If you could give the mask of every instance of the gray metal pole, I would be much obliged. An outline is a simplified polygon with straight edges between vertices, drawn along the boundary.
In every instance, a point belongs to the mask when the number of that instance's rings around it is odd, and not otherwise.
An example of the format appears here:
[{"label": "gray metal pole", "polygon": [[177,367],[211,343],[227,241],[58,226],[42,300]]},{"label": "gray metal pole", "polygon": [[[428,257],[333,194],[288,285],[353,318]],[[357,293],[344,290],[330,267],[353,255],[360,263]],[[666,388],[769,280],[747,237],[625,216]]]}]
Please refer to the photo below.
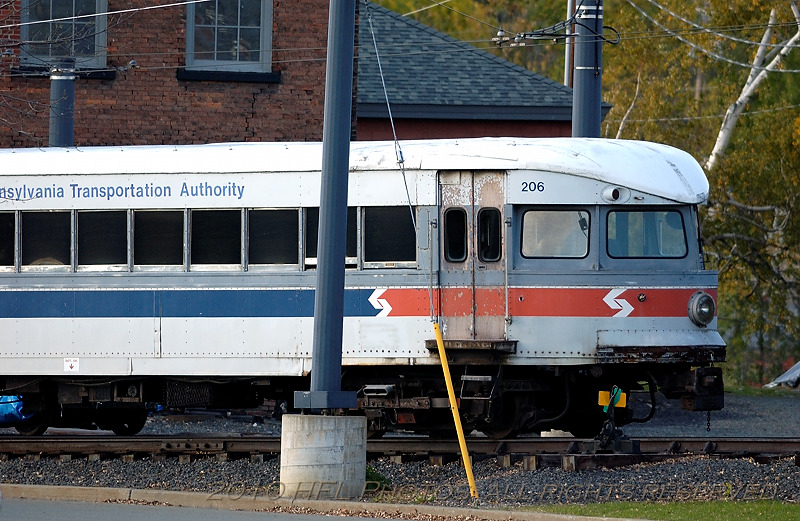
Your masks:
[{"label": "gray metal pole", "polygon": [[[564,78],[564,85],[572,88],[572,81],[573,61],[572,57],[573,53],[574,37],[568,37],[565,41],[565,55]],[[570,19],[573,15],[575,11],[575,0],[567,0],[567,6],[566,19]],[[570,25],[567,29],[570,31],[574,31],[574,25]]]},{"label": "gray metal pole", "polygon": [[323,134],[322,181],[320,202],[317,277],[314,320],[311,381],[310,392],[295,391],[295,407],[303,409],[327,409],[356,407],[356,392],[341,392],[341,372],[344,296],[347,203],[352,97],[356,0],[331,0],[330,5]]},{"label": "gray metal pole", "polygon": [[601,90],[602,68],[602,48],[603,4],[602,0],[585,0],[583,4],[579,6],[577,16],[577,25],[574,62],[573,89],[572,137],[600,137],[601,125]]},{"label": "gray metal pole", "polygon": [[50,71],[51,86],[50,95],[49,147],[74,147],[74,116],[75,94],[75,60],[71,58],[63,58]]}]

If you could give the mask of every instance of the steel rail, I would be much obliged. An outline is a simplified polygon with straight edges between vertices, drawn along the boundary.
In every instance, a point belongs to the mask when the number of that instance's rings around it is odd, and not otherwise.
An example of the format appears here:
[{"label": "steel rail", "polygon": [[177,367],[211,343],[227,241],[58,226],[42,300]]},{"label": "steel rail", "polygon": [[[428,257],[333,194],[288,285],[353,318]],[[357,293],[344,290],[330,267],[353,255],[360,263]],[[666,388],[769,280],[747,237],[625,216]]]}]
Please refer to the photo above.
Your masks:
[{"label": "steel rail", "polygon": [[[280,437],[239,435],[202,435],[184,434],[176,436],[144,435],[131,436],[79,435],[48,435],[33,437],[14,435],[0,436],[0,455],[16,456],[36,454],[50,457],[66,454],[104,454],[108,455],[149,454],[177,455],[182,454],[278,454],[280,450]],[[637,438],[641,455],[658,456],[701,454],[742,456],[759,455],[790,456],[800,454],[800,438],[723,438],[713,437],[679,438],[666,437],[662,438]],[[608,454],[608,451],[598,450],[594,441],[571,438],[524,438],[501,440],[482,438],[469,438],[468,451],[474,456],[525,455],[555,455]],[[368,440],[367,451],[371,456],[388,455],[428,456],[433,455],[459,455],[460,451],[457,440],[419,437],[388,437],[382,439]]]}]

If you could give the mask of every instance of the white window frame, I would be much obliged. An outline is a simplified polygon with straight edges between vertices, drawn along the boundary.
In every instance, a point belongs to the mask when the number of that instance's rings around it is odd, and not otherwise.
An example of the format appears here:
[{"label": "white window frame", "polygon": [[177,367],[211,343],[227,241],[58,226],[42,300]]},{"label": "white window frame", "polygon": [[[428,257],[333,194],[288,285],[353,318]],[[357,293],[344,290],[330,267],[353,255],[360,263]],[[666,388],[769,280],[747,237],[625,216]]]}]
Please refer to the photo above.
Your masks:
[{"label": "white window frame", "polygon": [[[251,72],[262,73],[271,72],[273,4],[271,0],[262,0],[260,34],[260,58],[256,61],[222,60],[214,59],[199,59],[194,57],[195,29],[195,16],[196,4],[187,4],[186,56],[186,69],[196,71],[219,72]],[[237,5],[241,0],[218,0],[226,2],[236,1]],[[217,0],[209,0],[213,2]]]},{"label": "white window frame", "polygon": [[[21,0],[21,10],[20,19],[22,23],[20,30],[21,48],[20,62],[22,66],[39,67],[52,67],[62,58],[71,57],[75,58],[75,69],[104,69],[107,65],[107,19],[106,15],[95,16],[95,27],[94,42],[95,54],[90,57],[76,56],[74,52],[74,39],[72,52],[68,55],[53,54],[52,50],[47,54],[36,54],[28,50],[33,44],[31,32],[30,17],[31,8],[40,3],[59,0]],[[95,0],[95,13],[107,13],[107,0]],[[74,0],[73,1],[72,13],[75,14]]]}]

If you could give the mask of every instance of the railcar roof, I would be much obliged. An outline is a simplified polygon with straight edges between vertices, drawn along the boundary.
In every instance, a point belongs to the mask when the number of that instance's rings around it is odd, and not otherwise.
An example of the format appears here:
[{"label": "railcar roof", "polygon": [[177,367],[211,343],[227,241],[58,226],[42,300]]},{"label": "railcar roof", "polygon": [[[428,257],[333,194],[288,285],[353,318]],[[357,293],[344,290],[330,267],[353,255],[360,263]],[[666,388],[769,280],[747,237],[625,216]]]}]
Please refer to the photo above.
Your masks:
[{"label": "railcar roof", "polygon": [[[638,141],[579,138],[476,138],[436,140],[401,141],[405,170],[498,170],[515,169],[549,171],[593,179],[684,203],[701,203],[707,199],[709,186],[703,170],[692,155],[667,145]],[[320,171],[322,160],[322,143],[221,143],[207,145],[50,148],[0,150],[0,176],[19,175],[47,175],[258,172],[291,171]],[[393,142],[352,142],[350,161],[351,171],[397,170],[395,147]]]}]

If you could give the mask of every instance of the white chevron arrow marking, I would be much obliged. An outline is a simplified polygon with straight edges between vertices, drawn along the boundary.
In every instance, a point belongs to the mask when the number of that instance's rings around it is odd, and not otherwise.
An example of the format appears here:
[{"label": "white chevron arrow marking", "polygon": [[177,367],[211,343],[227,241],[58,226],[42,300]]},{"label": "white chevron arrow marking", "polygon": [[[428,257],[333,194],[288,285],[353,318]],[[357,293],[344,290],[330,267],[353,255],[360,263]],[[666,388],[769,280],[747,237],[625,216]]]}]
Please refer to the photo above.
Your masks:
[{"label": "white chevron arrow marking", "polygon": [[386,299],[379,298],[386,290],[386,288],[382,289],[378,289],[374,290],[368,300],[375,309],[380,311],[377,315],[377,317],[384,317],[388,316],[392,309],[392,307]]},{"label": "white chevron arrow marking", "polygon": [[602,299],[612,310],[620,310],[613,317],[627,317],[634,309],[632,305],[626,300],[617,297],[624,292],[627,288],[617,288],[612,290]]}]

